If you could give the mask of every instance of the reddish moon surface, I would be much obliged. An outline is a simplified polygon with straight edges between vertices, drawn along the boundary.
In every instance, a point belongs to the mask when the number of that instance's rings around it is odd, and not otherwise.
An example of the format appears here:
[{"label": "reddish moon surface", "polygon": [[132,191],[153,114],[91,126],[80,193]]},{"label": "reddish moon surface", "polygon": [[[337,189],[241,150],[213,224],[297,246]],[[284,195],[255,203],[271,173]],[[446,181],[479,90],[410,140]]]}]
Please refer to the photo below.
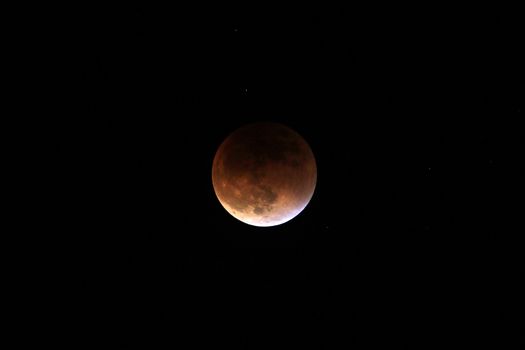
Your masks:
[{"label": "reddish moon surface", "polygon": [[317,174],[316,162],[312,151],[306,141],[297,133],[284,125],[276,123],[255,123],[240,128],[227,137],[220,146],[214,158],[212,170],[212,181],[215,192],[221,204],[232,216],[245,223],[256,226],[273,226],[282,224],[294,218],[306,207],[313,195],[316,186]]}]

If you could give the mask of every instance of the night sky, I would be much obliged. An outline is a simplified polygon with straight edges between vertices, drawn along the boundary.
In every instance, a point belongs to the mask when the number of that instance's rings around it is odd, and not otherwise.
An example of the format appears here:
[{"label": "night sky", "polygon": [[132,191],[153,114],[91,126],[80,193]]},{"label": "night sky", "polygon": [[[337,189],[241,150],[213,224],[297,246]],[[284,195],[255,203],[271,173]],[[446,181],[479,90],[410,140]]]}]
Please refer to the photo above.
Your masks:
[{"label": "night sky", "polygon": [[[524,56],[519,50],[517,13],[510,12],[414,8],[321,8],[209,7],[203,4],[199,9],[172,5],[88,9],[80,15],[71,78],[76,82],[70,118],[58,132],[56,147],[64,217],[59,247],[66,255],[68,314],[79,323],[71,328],[75,344],[109,344],[112,348],[247,349],[301,348],[326,349],[428,348],[433,346],[489,344],[498,349],[516,349],[523,344],[523,319],[517,323],[519,286],[523,278],[523,257],[519,243],[520,229],[506,218],[524,213],[508,199],[517,193],[510,180],[523,178],[523,161],[505,150],[523,147],[523,130],[515,127],[522,114]],[[211,181],[212,160],[219,145],[234,130],[256,120],[284,123],[302,135],[315,153],[319,178],[312,201],[298,217],[283,225],[267,228],[249,226],[228,215],[216,198]]]}]

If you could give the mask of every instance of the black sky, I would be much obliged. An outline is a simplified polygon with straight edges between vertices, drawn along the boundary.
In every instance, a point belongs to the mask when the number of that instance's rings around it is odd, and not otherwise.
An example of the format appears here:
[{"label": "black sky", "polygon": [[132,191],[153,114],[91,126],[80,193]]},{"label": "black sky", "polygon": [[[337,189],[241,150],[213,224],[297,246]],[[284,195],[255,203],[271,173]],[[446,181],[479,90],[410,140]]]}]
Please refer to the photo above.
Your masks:
[{"label": "black sky", "polygon": [[[503,210],[514,190],[505,179],[523,177],[523,162],[505,151],[523,146],[522,131],[514,126],[522,115],[523,71],[517,20],[512,11],[411,8],[293,8],[233,7],[129,6],[86,10],[81,16],[71,76],[80,89],[72,91],[72,116],[58,132],[56,155],[62,170],[58,179],[63,189],[64,235],[60,242],[69,257],[71,316],[81,321],[74,333],[77,342],[146,347],[272,349],[276,347],[328,349],[425,348],[434,345],[489,343],[501,349],[516,349],[523,343],[517,298],[523,274],[517,227],[504,219],[518,213],[518,209]],[[318,184],[312,201],[300,215],[283,226],[264,228],[250,227],[229,216],[216,199],[211,182],[211,164],[217,147],[234,129],[254,121],[278,121],[298,131],[310,144],[318,163]]]}]

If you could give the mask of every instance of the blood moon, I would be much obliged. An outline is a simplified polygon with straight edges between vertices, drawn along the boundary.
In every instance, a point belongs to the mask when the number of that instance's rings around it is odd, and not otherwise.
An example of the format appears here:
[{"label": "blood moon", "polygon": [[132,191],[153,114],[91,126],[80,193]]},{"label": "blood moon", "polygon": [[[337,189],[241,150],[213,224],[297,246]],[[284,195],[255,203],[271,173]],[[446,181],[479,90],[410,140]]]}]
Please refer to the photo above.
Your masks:
[{"label": "blood moon", "polygon": [[221,204],[232,216],[245,223],[256,226],[273,226],[285,223],[295,217],[306,207],[313,195],[317,179],[317,170],[315,158],[311,149],[305,140],[293,130],[281,124],[264,122],[251,124],[240,128],[227,137],[220,146],[214,158],[212,169],[212,181],[215,192]]}]

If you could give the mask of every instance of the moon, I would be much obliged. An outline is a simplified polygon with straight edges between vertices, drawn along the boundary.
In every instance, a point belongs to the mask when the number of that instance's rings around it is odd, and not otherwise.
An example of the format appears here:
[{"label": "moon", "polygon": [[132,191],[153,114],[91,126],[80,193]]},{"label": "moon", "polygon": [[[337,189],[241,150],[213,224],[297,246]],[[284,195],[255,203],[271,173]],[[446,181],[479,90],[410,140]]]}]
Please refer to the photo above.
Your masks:
[{"label": "moon", "polygon": [[313,195],[316,186],[317,176],[317,168],[314,154],[305,140],[295,131],[284,125],[277,123],[264,122],[251,124],[244,126],[230,134],[219,147],[213,160],[212,173],[213,188],[218,199],[227,212],[237,219],[249,225],[264,227],[280,225],[294,218],[307,206]]}]

